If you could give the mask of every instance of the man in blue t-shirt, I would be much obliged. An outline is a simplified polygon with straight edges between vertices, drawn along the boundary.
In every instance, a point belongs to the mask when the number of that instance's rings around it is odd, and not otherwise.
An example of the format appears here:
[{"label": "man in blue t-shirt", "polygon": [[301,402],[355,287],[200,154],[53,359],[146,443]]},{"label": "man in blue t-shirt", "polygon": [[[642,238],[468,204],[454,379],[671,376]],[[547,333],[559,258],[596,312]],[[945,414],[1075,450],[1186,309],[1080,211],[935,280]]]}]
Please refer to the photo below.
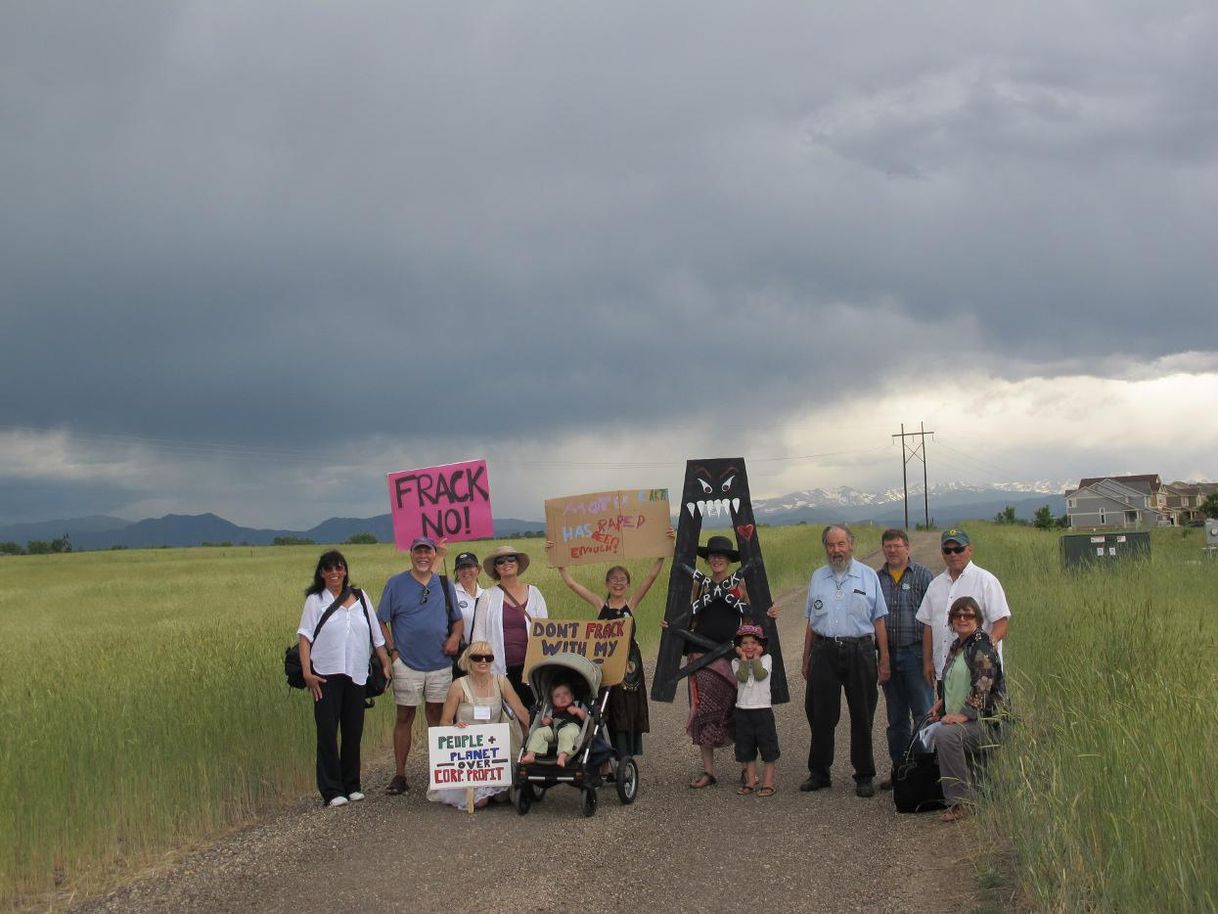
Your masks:
[{"label": "man in blue t-shirt", "polygon": [[411,732],[418,705],[423,701],[429,727],[438,725],[447,691],[452,681],[452,657],[458,652],[463,624],[452,582],[447,582],[448,594],[441,586],[441,577],[433,573],[436,556],[436,543],[429,537],[419,536],[411,543],[411,570],[390,577],[383,591],[377,612],[393,664],[392,684],[397,713],[394,732],[395,774],[385,791],[391,795],[400,795],[409,789],[405,775],[405,766],[411,747]]}]

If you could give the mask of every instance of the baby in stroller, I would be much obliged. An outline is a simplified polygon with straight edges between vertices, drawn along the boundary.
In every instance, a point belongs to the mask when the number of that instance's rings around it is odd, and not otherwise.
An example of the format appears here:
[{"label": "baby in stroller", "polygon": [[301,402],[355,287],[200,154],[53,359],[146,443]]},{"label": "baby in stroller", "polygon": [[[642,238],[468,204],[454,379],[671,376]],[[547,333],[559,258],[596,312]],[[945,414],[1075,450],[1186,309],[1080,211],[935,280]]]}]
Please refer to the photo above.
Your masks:
[{"label": "baby in stroller", "polygon": [[550,694],[551,710],[540,718],[539,724],[529,737],[525,753],[520,760],[523,765],[533,764],[539,754],[546,754],[552,746],[557,745],[557,765],[562,768],[578,746],[583,724],[589,713],[574,697],[571,687],[566,682],[558,681],[552,687]]}]

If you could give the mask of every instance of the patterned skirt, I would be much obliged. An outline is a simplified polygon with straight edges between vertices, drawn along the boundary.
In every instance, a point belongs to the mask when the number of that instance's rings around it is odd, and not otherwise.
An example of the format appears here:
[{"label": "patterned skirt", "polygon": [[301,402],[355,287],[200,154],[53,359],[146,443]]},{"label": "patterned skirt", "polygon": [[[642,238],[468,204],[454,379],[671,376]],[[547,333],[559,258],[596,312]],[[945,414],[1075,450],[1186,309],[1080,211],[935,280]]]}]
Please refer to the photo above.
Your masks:
[{"label": "patterned skirt", "polygon": [[[700,747],[719,748],[731,745],[735,742],[733,711],[737,692],[735,679],[726,659],[720,658],[688,677],[689,687],[690,712],[686,728],[694,744]],[[688,655],[688,662],[696,661],[702,654],[692,653]]]}]

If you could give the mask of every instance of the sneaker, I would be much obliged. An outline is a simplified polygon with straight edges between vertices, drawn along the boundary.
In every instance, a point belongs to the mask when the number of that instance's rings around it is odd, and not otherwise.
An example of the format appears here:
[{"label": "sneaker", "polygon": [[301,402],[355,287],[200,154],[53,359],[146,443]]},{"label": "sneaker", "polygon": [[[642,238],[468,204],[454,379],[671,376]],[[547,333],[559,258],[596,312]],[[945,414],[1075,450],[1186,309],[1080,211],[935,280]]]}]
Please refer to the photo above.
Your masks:
[{"label": "sneaker", "polygon": [[339,795],[330,800],[327,805],[330,807],[340,807],[348,804],[348,798],[344,796]]},{"label": "sneaker", "polygon": [[821,779],[811,776],[800,784],[799,789],[802,792],[810,792],[828,788],[832,785],[829,781]]},{"label": "sneaker", "polygon": [[351,802],[357,802],[365,800],[365,794],[359,791],[354,791],[348,794],[347,799]]},{"label": "sneaker", "polygon": [[872,778],[861,778],[857,780],[855,792],[857,797],[868,798],[875,796],[875,787]]},{"label": "sneaker", "polygon": [[880,790],[885,791],[894,790],[894,778],[891,774],[890,776],[882,780],[879,785]]}]

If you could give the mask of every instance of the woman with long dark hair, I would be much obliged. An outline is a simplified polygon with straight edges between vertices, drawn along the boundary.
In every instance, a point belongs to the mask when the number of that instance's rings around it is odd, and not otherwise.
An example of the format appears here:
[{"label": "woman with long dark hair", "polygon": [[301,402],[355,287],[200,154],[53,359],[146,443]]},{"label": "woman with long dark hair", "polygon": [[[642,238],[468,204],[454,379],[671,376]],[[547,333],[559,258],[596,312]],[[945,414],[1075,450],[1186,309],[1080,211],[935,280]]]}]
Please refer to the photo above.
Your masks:
[{"label": "woman with long dark hair", "polygon": [[306,597],[298,630],[301,662],[307,691],[313,696],[316,731],[316,777],[323,804],[334,808],[365,799],[360,780],[360,749],[364,718],[365,687],[371,655],[375,651],[387,681],[391,675],[391,667],[380,625],[376,624],[370,600],[349,581],[346,557],[333,549],[320,555],[311,584],[305,591]]}]

